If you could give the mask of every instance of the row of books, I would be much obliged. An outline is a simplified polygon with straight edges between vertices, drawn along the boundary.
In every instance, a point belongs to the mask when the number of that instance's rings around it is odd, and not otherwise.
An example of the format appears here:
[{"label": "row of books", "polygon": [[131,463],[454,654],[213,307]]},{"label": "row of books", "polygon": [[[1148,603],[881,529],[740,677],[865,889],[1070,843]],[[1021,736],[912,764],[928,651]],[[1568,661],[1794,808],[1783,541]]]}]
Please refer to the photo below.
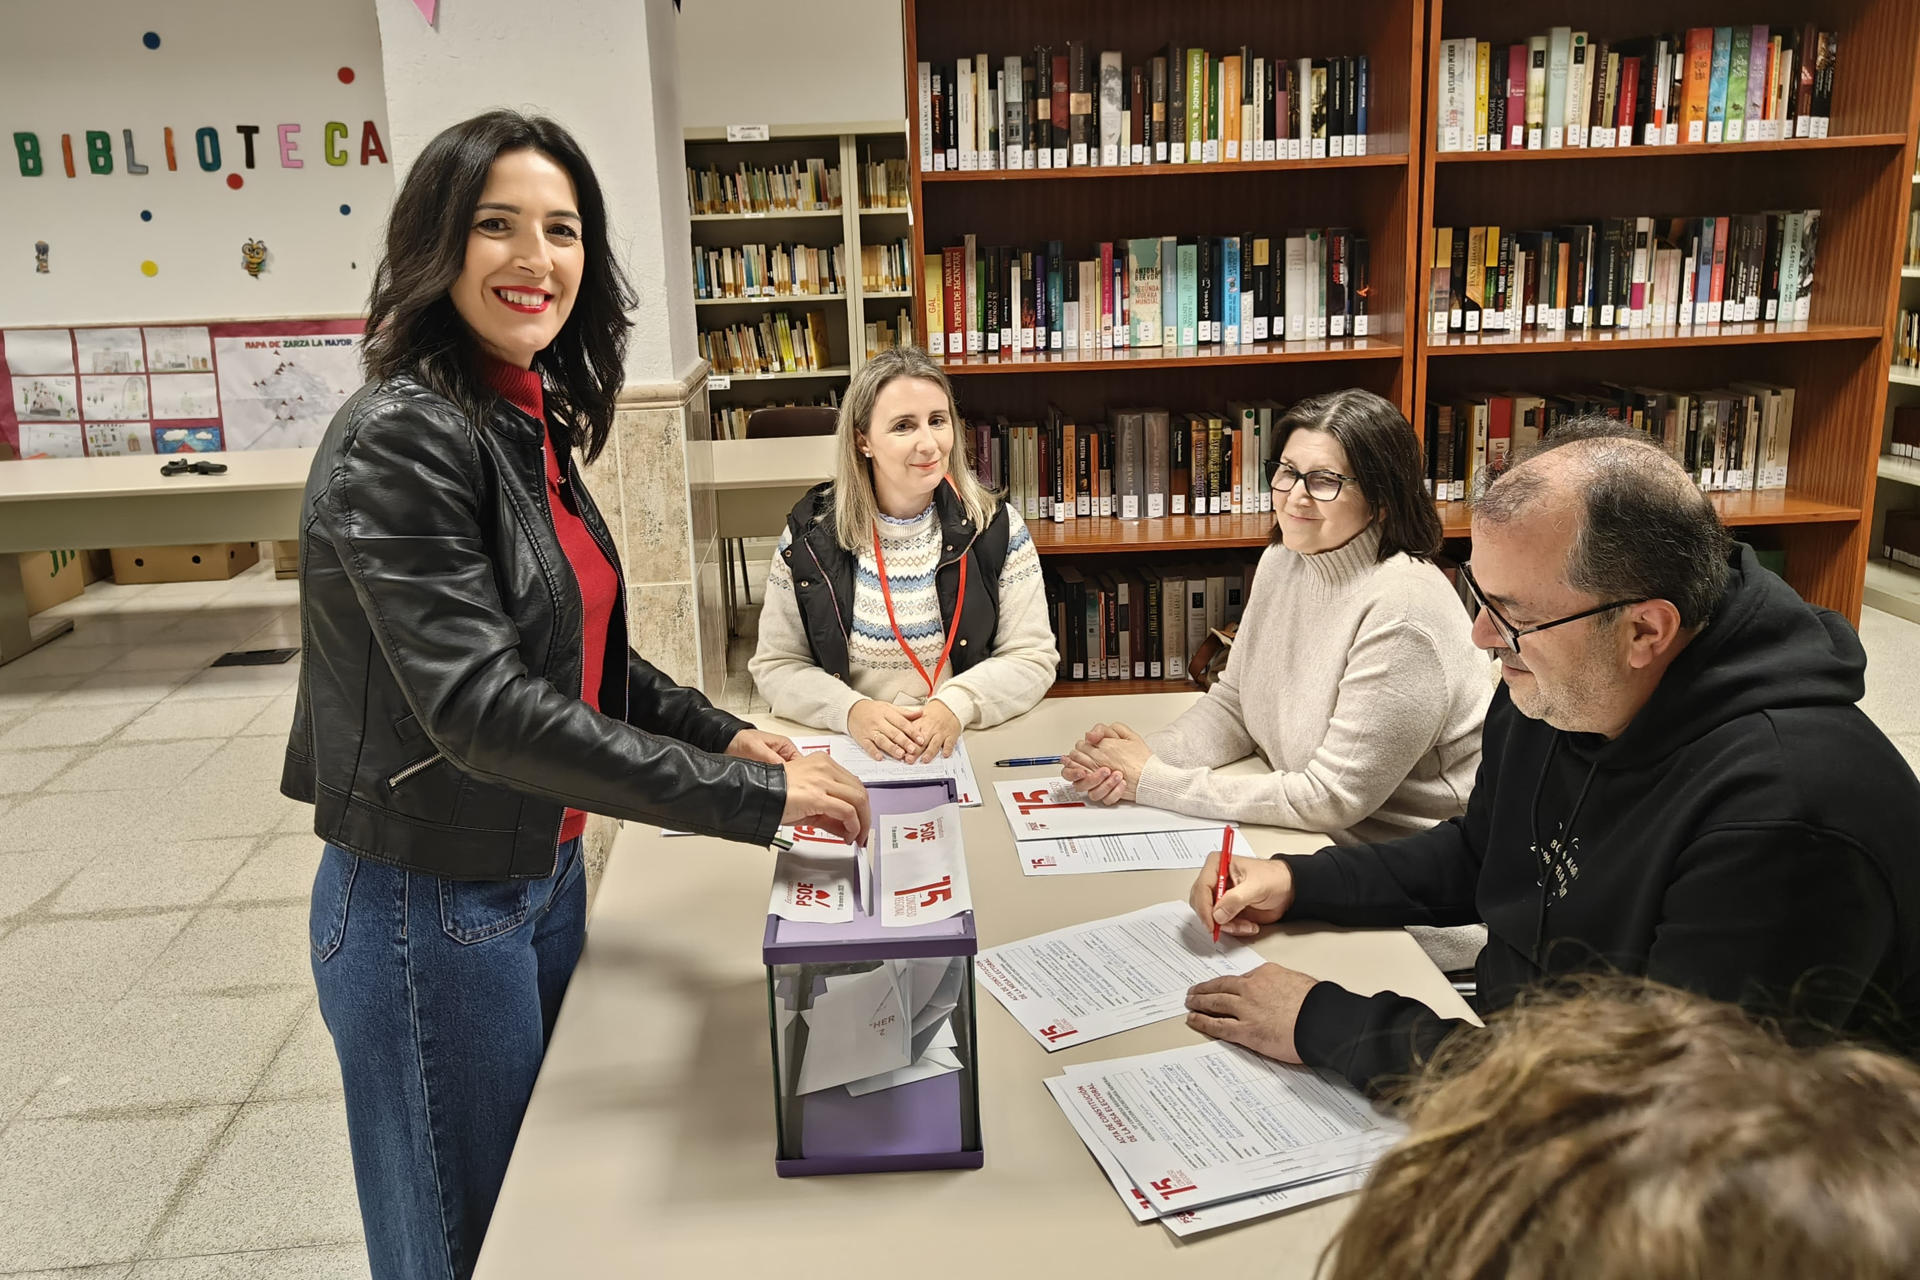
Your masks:
[{"label": "row of books", "polygon": [[1920,311],[1902,308],[1898,315],[1892,363],[1895,367],[1909,370],[1920,368]]},{"label": "row of books", "polygon": [[698,215],[820,211],[840,208],[842,203],[840,170],[816,157],[773,166],[751,166],[744,163],[726,171],[718,166],[686,169],[691,213]]},{"label": "row of books", "polygon": [[748,422],[754,413],[764,408],[818,406],[838,408],[839,392],[837,387],[829,386],[825,391],[810,398],[786,397],[762,404],[746,405],[733,404],[729,405],[715,404],[710,407],[710,421],[715,439],[745,439]]},{"label": "row of books", "polygon": [[783,311],[764,313],[757,322],[734,324],[721,329],[703,330],[698,337],[699,354],[709,362],[714,373],[724,375],[747,375],[818,370],[833,367],[825,318],[819,310],[796,315]]},{"label": "row of books", "polygon": [[694,246],[692,252],[696,299],[769,298],[794,295],[840,295],[846,291],[842,246],[820,247],[791,243],[749,244],[735,248]]},{"label": "row of books", "polygon": [[972,234],[923,260],[929,352],[950,357],[978,354],[1202,346],[1369,336],[1370,256],[1367,238],[1347,228],[1314,228],[1275,237],[1249,235],[1184,239],[1167,236],[1101,242],[1088,258],[1067,258],[1061,240],[1030,248],[978,245]]},{"label": "row of books", "polygon": [[1885,513],[1882,542],[1886,558],[1909,567],[1920,569],[1920,510],[1906,509],[1890,509]]},{"label": "row of books", "polygon": [[1256,56],[1247,45],[1224,55],[1170,44],[1164,53],[1129,65],[1122,50],[1093,51],[1083,42],[1068,41],[1064,53],[1042,46],[1027,54],[995,58],[983,53],[946,62],[916,64],[921,172],[1266,161],[1366,154],[1371,72],[1367,56],[1285,59]]},{"label": "row of books", "polygon": [[1920,209],[1910,211],[1903,265],[1907,267],[1920,267]]},{"label": "row of books", "polygon": [[869,320],[864,325],[864,338],[866,357],[871,359],[881,351],[898,346],[910,346],[915,344],[910,310],[904,307],[899,310],[891,323],[883,320]]},{"label": "row of books", "polygon": [[859,166],[860,208],[865,209],[904,209],[909,205],[908,182],[908,166],[905,158],[876,158],[869,146],[867,158]]},{"label": "row of books", "polygon": [[1838,53],[1837,34],[1810,25],[1776,30],[1765,25],[1691,28],[1682,34],[1658,34],[1609,43],[1563,26],[1507,46],[1467,37],[1441,41],[1436,91],[1438,148],[1441,152],[1738,143],[1827,136]]},{"label": "row of books", "polygon": [[1893,456],[1920,460],[1920,406],[1907,405],[1895,408],[1891,430],[1889,451]]},{"label": "row of books", "polygon": [[1525,232],[1478,226],[1434,228],[1428,259],[1428,328],[1433,334],[1677,327],[1750,322],[1797,322],[1809,319],[1820,221],[1819,209],[1694,218],[1622,217]]},{"label": "row of books", "polygon": [[1707,492],[1786,489],[1795,397],[1794,388],[1756,382],[1735,382],[1724,388],[1679,391],[1608,383],[1589,389],[1544,395],[1521,391],[1497,392],[1428,402],[1425,412],[1428,491],[1443,502],[1469,499],[1505,471],[1511,461],[1572,417],[1598,412],[1625,422],[1663,447]]},{"label": "row of books", "polygon": [[869,293],[882,292],[908,292],[913,288],[913,252],[911,240],[904,237],[891,243],[864,245],[861,252],[863,289]]},{"label": "row of books", "polygon": [[970,424],[968,442],[972,464],[987,486],[1001,491],[1026,520],[1058,523],[1091,518],[1139,519],[1189,515],[1206,516],[1272,511],[1272,499],[1263,465],[1275,423],[1286,410],[1275,401],[1234,402],[1221,409],[1176,413],[1163,408],[1120,409],[1096,420],[1079,420],[1050,405],[1042,422],[1016,423],[1002,416]]},{"label": "row of books", "polygon": [[1066,681],[1135,680],[1186,681],[1189,660],[1205,641],[1209,632],[1239,621],[1251,592],[1257,559],[1242,553],[1224,553],[1191,563],[1134,570],[1099,570],[1067,564],[1048,569],[1043,578],[1059,656],[1058,679]]}]

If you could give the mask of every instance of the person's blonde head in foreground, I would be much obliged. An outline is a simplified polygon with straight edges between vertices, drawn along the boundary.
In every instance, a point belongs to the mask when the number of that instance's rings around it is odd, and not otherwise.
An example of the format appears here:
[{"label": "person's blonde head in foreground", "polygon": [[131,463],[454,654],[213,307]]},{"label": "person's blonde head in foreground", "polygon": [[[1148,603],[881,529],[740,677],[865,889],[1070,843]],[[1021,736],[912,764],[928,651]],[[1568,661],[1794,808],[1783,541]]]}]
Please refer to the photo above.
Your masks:
[{"label": "person's blonde head in foreground", "polygon": [[1493,1019],[1487,1033],[1453,1037],[1406,1095],[1411,1134],[1380,1162],[1320,1270],[1333,1280],[1855,1280],[1920,1276],[1920,1070],[1904,1060],[1856,1047],[1792,1048],[1735,1008],[1652,984],[1614,980],[1586,984],[1570,996],[1523,1001]]}]

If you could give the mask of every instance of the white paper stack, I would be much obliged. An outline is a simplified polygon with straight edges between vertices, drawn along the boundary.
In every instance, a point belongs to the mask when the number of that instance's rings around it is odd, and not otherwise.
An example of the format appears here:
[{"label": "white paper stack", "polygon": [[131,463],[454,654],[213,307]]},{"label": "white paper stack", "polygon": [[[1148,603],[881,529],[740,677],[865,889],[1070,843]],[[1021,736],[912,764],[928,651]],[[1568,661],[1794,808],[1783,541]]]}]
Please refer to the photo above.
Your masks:
[{"label": "white paper stack", "polygon": [[1400,1122],[1379,1113],[1343,1081],[1308,1068],[1278,1063],[1230,1044],[1211,1042],[1163,1052],[1073,1067],[1044,1083],[1137,1221],[1156,1219],[1180,1237],[1271,1214],[1357,1189],[1379,1157],[1405,1134]]},{"label": "white paper stack", "polygon": [[855,1097],[962,1069],[951,1023],[966,975],[964,957],[887,959],[871,970],[827,977],[808,1008],[798,1014],[810,1029],[796,1092],[805,1094],[844,1085]]},{"label": "white paper stack", "polygon": [[900,762],[890,758],[872,759],[849,735],[828,734],[796,737],[792,740],[803,754],[824,753],[865,783],[888,782],[926,782],[948,777],[955,781],[960,805],[970,807],[982,804],[982,794],[976,780],[964,740],[956,743],[952,755],[922,764]]}]

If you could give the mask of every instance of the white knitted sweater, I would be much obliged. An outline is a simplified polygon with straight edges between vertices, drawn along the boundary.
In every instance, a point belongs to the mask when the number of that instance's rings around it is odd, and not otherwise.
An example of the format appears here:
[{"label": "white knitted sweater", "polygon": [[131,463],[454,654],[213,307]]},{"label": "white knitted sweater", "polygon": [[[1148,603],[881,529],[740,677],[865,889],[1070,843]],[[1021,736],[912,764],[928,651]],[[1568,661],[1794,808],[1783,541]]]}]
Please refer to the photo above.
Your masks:
[{"label": "white knitted sweater", "polygon": [[[1146,739],[1154,753],[1137,786],[1140,802],[1198,815],[1327,832],[1338,843],[1381,841],[1415,832],[1463,812],[1479,762],[1482,719],[1492,691],[1486,657],[1472,644],[1470,619],[1436,567],[1399,554],[1377,564],[1378,532],[1372,528],[1342,548],[1306,557],[1277,545],[1265,551],[1223,677],[1177,721]],[[1217,767],[1257,753],[1273,772],[1225,777]]]},{"label": "white knitted sweater", "polygon": [[[850,708],[867,697],[913,707],[928,701],[927,685],[902,650],[889,620],[872,549],[859,551],[849,649],[851,683],[844,683],[814,664],[784,553],[792,536],[783,531],[769,570],[756,650],[748,669],[775,715],[814,727],[845,733]],[[955,676],[950,656],[935,693],[966,729],[992,726],[1032,708],[1055,679],[1058,656],[1049,621],[1038,555],[1023,519],[1009,508],[1009,548],[998,586],[998,617],[991,655]],[[903,520],[880,515],[880,535],[896,621],[925,672],[933,674],[946,638],[934,575],[942,549],[938,517],[931,505],[918,516]]]}]

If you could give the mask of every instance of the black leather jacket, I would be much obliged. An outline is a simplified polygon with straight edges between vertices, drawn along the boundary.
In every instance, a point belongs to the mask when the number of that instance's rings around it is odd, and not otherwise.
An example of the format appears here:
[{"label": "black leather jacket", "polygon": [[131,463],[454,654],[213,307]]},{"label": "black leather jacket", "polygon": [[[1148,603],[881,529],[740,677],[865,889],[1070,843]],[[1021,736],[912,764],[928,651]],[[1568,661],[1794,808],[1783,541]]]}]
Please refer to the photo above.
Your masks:
[{"label": "black leather jacket", "polygon": [[[628,648],[624,579],[610,627],[600,713],[575,696],[583,675],[583,606],[548,510],[542,423],[502,401],[481,424],[415,381],[401,378],[361,388],[334,417],[315,458],[305,493],[301,543],[303,665],[281,790],[315,806],[315,833],[330,843],[384,862],[455,879],[539,878],[551,874],[565,807],[762,844],[772,837],[785,806],[785,777],[778,767],[718,755],[746,722],[715,708],[698,691],[678,686]],[[610,537],[568,454],[563,475],[592,534],[618,568]]]}]

